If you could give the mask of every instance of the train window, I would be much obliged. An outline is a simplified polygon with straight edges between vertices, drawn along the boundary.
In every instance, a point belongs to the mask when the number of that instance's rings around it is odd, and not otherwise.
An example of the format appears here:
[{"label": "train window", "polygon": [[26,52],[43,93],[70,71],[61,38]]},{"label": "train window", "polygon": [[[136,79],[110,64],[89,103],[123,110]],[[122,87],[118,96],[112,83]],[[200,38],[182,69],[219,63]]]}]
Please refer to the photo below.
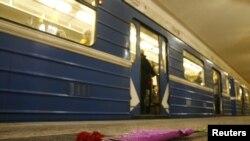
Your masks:
[{"label": "train window", "polygon": [[245,91],[244,97],[245,96],[244,98],[246,102],[249,102],[250,98],[249,100],[249,92],[246,88]]},{"label": "train window", "polygon": [[[47,33],[66,39],[82,44],[89,46],[93,44],[94,40],[96,13],[93,9],[85,5],[74,0],[27,0],[24,2],[20,0],[0,0],[0,16],[6,19]],[[95,0],[81,0],[94,6],[95,4]]]},{"label": "train window", "polygon": [[203,62],[193,55],[186,51],[183,51],[183,60],[184,74],[184,78],[187,80],[204,86],[204,66]]},{"label": "train window", "polygon": [[250,102],[250,99],[249,90],[247,90],[247,97],[246,95],[248,102]]},{"label": "train window", "polygon": [[238,90],[238,91],[236,99],[240,101],[242,100],[243,92],[243,88],[240,86]]},{"label": "train window", "polygon": [[218,72],[215,70],[213,70],[213,84],[217,84],[219,80],[219,76],[220,78],[219,73],[220,72]]},{"label": "train window", "polygon": [[134,62],[136,57],[136,41],[137,43],[136,29],[135,24],[131,23],[130,26],[130,58],[131,62]]},{"label": "train window", "polygon": [[162,60],[161,61],[164,73],[168,72],[167,71],[167,56],[166,47],[166,43],[164,40],[162,43]]},{"label": "train window", "polygon": [[212,80],[213,84],[213,90],[214,94],[218,96],[219,93],[220,95],[221,89],[220,85],[221,87],[220,83],[221,85],[220,72],[218,70],[214,69],[212,69],[212,76],[213,82]]},{"label": "train window", "polygon": [[229,97],[230,95],[230,89],[229,78],[227,76],[225,80],[226,80],[226,93]]}]

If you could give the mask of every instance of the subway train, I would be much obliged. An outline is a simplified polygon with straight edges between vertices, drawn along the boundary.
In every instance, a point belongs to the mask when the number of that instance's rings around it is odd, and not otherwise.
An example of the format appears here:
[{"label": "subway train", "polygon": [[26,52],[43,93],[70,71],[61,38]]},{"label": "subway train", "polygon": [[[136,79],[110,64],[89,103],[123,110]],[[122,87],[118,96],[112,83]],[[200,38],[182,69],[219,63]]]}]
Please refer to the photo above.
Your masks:
[{"label": "subway train", "polygon": [[[249,89],[242,83],[221,67],[212,62],[199,52],[165,28],[157,21],[152,19],[124,0],[29,0],[25,2],[17,0],[0,0],[0,110],[0,122],[21,121],[53,121],[88,120],[115,120],[139,118],[175,118],[250,115],[250,106]],[[134,4],[138,4],[140,1],[133,0]]]}]

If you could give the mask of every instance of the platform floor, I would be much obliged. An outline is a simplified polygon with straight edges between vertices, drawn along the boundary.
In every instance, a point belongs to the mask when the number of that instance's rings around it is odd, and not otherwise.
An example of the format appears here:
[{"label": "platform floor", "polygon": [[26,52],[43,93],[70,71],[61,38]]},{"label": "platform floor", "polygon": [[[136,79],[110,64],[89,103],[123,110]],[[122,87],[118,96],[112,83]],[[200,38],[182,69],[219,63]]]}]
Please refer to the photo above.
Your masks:
[{"label": "platform floor", "polygon": [[[198,129],[207,128],[207,125],[212,124],[250,124],[250,116],[241,116],[239,117],[221,117],[199,118],[171,119],[152,119],[144,120],[140,119],[136,120],[124,120],[102,121],[91,121],[53,122],[36,122],[0,123],[0,141],[62,141],[74,141],[77,133],[84,131],[92,132],[93,131],[98,131],[106,135],[121,135],[130,132],[134,130],[149,129],[178,129],[189,128]],[[207,133],[205,132],[191,134],[192,136],[185,138],[178,139],[178,140],[193,141],[198,141],[207,140]]]}]

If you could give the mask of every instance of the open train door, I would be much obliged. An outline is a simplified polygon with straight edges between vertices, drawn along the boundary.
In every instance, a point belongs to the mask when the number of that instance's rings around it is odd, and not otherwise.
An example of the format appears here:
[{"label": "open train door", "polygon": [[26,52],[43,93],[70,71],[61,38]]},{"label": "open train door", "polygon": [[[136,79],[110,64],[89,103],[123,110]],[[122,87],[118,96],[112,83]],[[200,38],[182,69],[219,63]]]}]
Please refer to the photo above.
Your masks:
[{"label": "open train door", "polygon": [[169,94],[169,84],[168,62],[168,41],[164,38],[160,37],[160,47],[161,45],[160,51],[160,55],[159,53],[160,59],[160,69],[159,67],[160,75],[160,80],[159,84],[160,86],[160,91],[159,91],[161,103],[160,102],[161,113],[164,115],[168,115],[169,113],[169,106],[168,102]]},{"label": "open train door", "polygon": [[[167,40],[165,40],[162,36],[151,33],[145,28],[140,27],[142,28],[141,29],[140,33],[142,34],[141,41],[151,41],[155,40],[155,42],[158,41],[158,44],[155,43],[154,45],[149,48],[146,44],[140,44],[140,99],[140,114],[143,115],[149,115],[153,117],[165,117],[168,110],[168,103],[167,103],[169,95],[168,88],[168,84],[167,61],[167,54],[168,56],[167,49]],[[148,34],[152,38],[150,39],[144,39],[143,34]],[[145,56],[148,61],[150,66],[147,66],[144,61]],[[147,77],[147,75],[151,75],[149,80],[145,80],[145,77]],[[153,72],[149,71],[151,66]],[[145,74],[145,70],[147,73],[149,74]]]},{"label": "open train door", "polygon": [[232,111],[232,115],[234,116],[238,115],[236,113],[236,91],[235,82],[234,78],[231,77],[229,81],[230,85],[230,90],[231,102],[231,106],[232,110],[230,111]]},{"label": "open train door", "polygon": [[140,94],[140,72],[140,53],[138,38],[139,33],[138,28],[139,26],[137,22],[133,22],[130,26],[130,56],[132,64],[131,68],[130,81],[130,94],[131,98],[130,103],[130,113],[133,115],[138,115],[140,112],[140,98],[139,100]]},{"label": "open train door", "polygon": [[140,117],[145,118],[145,116],[160,115],[165,113],[162,107],[162,101],[164,93],[166,93],[167,85],[167,74],[166,72],[167,58],[166,41],[162,37],[148,29],[140,25],[140,24],[136,22],[131,24],[130,37],[130,50],[132,65],[131,70],[130,93],[131,97],[130,106],[130,110],[131,114],[135,117]]},{"label": "open train door", "polygon": [[213,68],[212,70],[213,74],[213,85],[214,101],[214,112],[217,116],[218,115],[222,114],[222,95],[221,91],[222,93],[221,84],[221,75],[219,71]]}]

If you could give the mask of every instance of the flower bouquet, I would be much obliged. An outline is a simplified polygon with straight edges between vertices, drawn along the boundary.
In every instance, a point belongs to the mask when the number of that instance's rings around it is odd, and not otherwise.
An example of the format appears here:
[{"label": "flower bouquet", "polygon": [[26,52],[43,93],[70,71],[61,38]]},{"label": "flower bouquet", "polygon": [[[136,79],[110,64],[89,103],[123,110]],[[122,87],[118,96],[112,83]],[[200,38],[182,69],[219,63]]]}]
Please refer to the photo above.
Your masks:
[{"label": "flower bouquet", "polygon": [[188,136],[194,133],[195,132],[201,132],[205,130],[194,130],[191,128],[184,128],[186,129],[167,130],[139,130],[130,132],[123,135],[117,136],[106,136],[102,134],[97,131],[92,132],[94,133],[84,132],[86,131],[80,132],[77,136],[76,141],[165,141],[176,138],[181,137]]}]

